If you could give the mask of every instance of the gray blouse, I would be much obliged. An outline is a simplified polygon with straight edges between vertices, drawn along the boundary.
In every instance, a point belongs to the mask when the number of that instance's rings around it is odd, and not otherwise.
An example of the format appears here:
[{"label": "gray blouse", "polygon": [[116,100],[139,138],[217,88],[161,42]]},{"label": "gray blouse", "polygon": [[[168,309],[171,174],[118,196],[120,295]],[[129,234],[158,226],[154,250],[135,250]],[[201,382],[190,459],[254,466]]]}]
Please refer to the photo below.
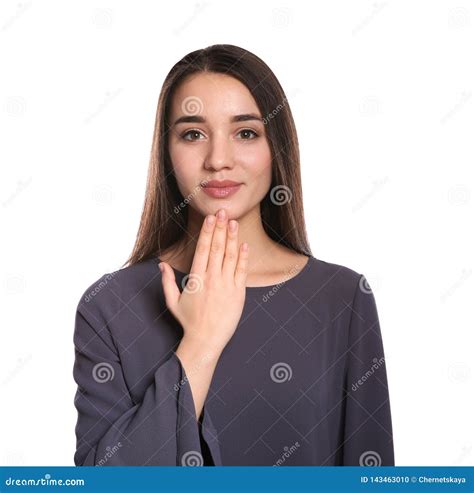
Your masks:
[{"label": "gray blouse", "polygon": [[[75,357],[73,375],[77,388],[74,404],[77,411],[75,465],[175,465],[179,466],[220,465],[285,465],[394,465],[392,427],[385,357],[375,299],[366,278],[351,269],[310,256],[308,262],[298,274],[277,285],[246,288],[246,299],[241,318],[235,332],[219,358],[204,405],[200,421],[196,420],[192,391],[183,366],[175,353],[183,334],[182,328],[166,308],[157,256],[103,276],[85,290],[77,307],[74,332]],[[188,275],[175,269],[176,280],[181,292]]]}]

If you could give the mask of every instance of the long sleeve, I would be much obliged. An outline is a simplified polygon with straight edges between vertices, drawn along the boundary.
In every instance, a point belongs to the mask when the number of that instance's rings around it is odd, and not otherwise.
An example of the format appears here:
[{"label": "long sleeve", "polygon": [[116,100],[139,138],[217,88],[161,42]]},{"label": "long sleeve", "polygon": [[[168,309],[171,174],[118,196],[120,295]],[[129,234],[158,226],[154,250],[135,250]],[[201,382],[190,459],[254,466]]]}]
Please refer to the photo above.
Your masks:
[{"label": "long sleeve", "polygon": [[192,394],[184,369],[175,352],[155,370],[153,381],[146,389],[141,402],[134,402],[127,386],[118,352],[108,327],[101,327],[88,312],[87,317],[78,306],[76,314],[74,335],[75,357],[73,372],[74,379],[78,385],[74,403],[77,410],[75,465],[83,466],[100,465],[204,465],[199,424],[196,419]]},{"label": "long sleeve", "polygon": [[345,381],[344,431],[343,436],[343,465],[356,466],[394,466],[394,453],[391,416],[385,357],[375,298],[365,277],[361,274],[354,296],[348,340]]}]

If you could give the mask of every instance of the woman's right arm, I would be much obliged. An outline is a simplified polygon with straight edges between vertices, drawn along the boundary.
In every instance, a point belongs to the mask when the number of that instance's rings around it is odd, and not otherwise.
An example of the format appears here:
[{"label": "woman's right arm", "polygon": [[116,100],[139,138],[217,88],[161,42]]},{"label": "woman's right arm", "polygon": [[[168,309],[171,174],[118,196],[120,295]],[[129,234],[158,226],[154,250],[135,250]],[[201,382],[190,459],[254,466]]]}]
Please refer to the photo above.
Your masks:
[{"label": "woman's right arm", "polygon": [[226,234],[228,220],[218,221],[215,234],[213,225],[204,225],[198,242],[191,272],[195,277],[192,282],[202,282],[200,290],[184,289],[181,294],[174,280],[174,273],[170,266],[165,265],[162,281],[168,308],[181,324],[184,334],[176,351],[156,369],[153,381],[146,390],[141,402],[134,402],[123,375],[120,358],[111,335],[99,310],[93,313],[79,304],[76,314],[74,337],[75,359],[73,374],[78,387],[74,403],[78,412],[76,428],[76,450],[74,461],[76,465],[194,465],[203,461],[199,424],[195,416],[200,416],[216,364],[223,349],[233,334],[241,317],[245,296],[248,251],[239,250],[236,231]]},{"label": "woman's right arm", "polygon": [[152,383],[148,386],[140,402],[134,402],[123,375],[121,363],[109,330],[100,319],[100,312],[87,311],[79,306],[76,313],[74,336],[75,356],[73,375],[78,386],[74,402],[78,415],[75,431],[77,440],[74,461],[76,466],[113,465],[189,465],[194,462],[202,463],[203,455],[201,448],[198,423],[195,418],[193,398],[187,380],[186,373],[174,351],[156,370]]},{"label": "woman's right arm", "polygon": [[[186,371],[192,391],[197,417],[201,414],[215,367],[222,351],[234,333],[241,317],[245,299],[246,282],[249,251],[239,244],[238,237],[239,224],[236,220],[228,222],[226,213],[222,219],[211,214],[203,222],[197,243],[188,281],[181,294],[176,283],[173,269],[163,261],[160,265],[164,266],[162,280],[167,307],[183,328],[184,335],[180,345],[176,352]],[[207,222],[210,217],[214,222]]]},{"label": "woman's right arm", "polygon": [[192,391],[196,419],[200,419],[205,400],[209,390],[215,368],[219,359],[221,351],[210,352],[201,344],[196,344],[183,337],[175,353],[179,359],[186,375],[186,384],[188,381]]}]

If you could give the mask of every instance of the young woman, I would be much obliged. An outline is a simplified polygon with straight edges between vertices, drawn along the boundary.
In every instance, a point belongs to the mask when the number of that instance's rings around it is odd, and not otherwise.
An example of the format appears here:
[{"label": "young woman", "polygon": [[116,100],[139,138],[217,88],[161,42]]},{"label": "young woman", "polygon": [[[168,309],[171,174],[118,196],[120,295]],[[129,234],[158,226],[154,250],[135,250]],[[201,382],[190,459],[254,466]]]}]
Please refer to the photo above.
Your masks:
[{"label": "young woman", "polygon": [[390,407],[384,353],[374,296],[364,276],[347,267],[316,259],[311,253],[305,232],[297,135],[289,104],[275,75],[263,61],[248,51],[232,45],[215,45],[188,54],[173,67],[164,81],[158,104],[144,208],[135,246],[125,268],[103,276],[85,291],[77,308],[74,338],[76,356],[73,375],[78,385],[75,465],[394,465]]}]

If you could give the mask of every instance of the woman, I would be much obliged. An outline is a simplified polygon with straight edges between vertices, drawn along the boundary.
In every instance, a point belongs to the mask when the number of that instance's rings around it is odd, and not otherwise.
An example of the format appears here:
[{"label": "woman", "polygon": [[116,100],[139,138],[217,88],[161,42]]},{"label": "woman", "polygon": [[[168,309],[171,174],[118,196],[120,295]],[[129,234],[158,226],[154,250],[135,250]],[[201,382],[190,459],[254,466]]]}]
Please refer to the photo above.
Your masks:
[{"label": "woman", "polygon": [[288,102],[278,80],[266,64],[254,54],[233,45],[216,45],[188,54],[174,66],[165,79],[158,103],[145,203],[135,247],[124,269],[103,276],[86,290],[77,308],[74,338],[76,353],[74,377],[78,385],[75,465],[394,465],[390,408],[385,361],[375,299],[364,276],[348,268],[316,259],[311,253],[305,233],[297,135]]}]

